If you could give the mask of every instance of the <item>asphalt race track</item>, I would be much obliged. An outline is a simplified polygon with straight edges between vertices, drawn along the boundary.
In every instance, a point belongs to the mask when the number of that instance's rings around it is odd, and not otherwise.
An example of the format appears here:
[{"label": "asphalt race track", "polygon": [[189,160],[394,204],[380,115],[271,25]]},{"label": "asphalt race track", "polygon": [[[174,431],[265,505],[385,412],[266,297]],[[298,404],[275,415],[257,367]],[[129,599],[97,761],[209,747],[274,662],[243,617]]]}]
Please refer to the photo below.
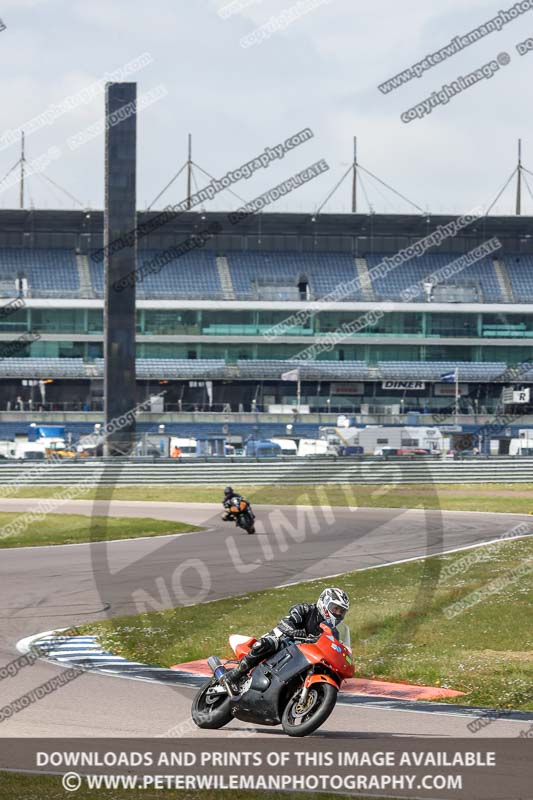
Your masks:
[{"label": "asphalt race track", "polygon": [[[182,535],[75,545],[4,549],[1,554],[0,579],[0,665],[5,665],[17,657],[16,642],[29,635],[107,617],[210,600],[451,550],[492,540],[530,518],[524,515],[491,514],[394,509],[285,507],[278,509],[256,505],[258,535],[251,536],[220,520],[220,506],[211,504],[153,503],[122,501],[73,501],[63,504],[57,512],[148,517],[204,524],[209,530]],[[237,720],[218,732],[199,731],[190,725],[190,704],[194,689],[142,682],[94,674],[85,674],[1,723],[2,736],[68,737],[223,736],[249,733],[256,736],[280,735],[278,728],[255,730]],[[459,709],[410,706],[403,711],[365,698],[353,705],[339,705],[317,735],[327,737],[342,735],[368,737],[387,735],[468,736],[468,720]],[[39,661],[0,681],[1,707],[62,672],[59,666]],[[475,736],[517,736],[526,723],[516,720],[497,720]],[[1,499],[0,510],[25,512],[35,507],[35,500]],[[251,619],[249,633],[256,633]]]}]

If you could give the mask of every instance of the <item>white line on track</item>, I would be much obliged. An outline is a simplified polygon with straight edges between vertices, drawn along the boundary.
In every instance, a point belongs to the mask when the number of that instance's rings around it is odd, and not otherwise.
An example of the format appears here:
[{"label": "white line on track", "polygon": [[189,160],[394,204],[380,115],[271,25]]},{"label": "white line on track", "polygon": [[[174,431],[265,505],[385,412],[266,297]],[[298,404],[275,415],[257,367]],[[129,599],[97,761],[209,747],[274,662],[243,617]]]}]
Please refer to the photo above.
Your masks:
[{"label": "white line on track", "polygon": [[[425,554],[420,556],[412,557],[351,570],[351,572],[361,572],[379,569],[430,558],[436,558],[454,553],[499,543],[511,542],[532,537],[533,533],[529,534],[524,534],[513,537],[501,538],[485,541],[463,546],[432,554]],[[319,580],[325,580],[338,577],[347,573],[341,572],[325,576],[310,578],[278,585],[272,588],[284,588],[302,583],[313,582]]]},{"label": "white line on track", "polygon": [[[215,532],[218,529],[212,528],[203,528],[201,526],[199,530],[180,533],[174,533],[149,536],[132,537],[119,539],[107,539],[75,543],[25,546],[9,548],[2,548],[3,551],[18,550],[44,549],[64,547],[86,547],[95,544],[103,544],[101,543],[111,544],[123,542],[128,542],[152,540],[157,540],[167,538],[183,537]],[[159,521],[166,521],[164,520],[156,520]]]}]

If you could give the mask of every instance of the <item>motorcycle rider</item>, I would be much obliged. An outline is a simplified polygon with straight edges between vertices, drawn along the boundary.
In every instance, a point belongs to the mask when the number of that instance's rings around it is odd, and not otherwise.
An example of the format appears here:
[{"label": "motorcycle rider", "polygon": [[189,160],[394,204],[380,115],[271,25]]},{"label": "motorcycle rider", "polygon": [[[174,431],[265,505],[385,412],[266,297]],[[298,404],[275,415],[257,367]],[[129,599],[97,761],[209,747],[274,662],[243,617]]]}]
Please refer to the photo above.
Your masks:
[{"label": "motorcycle rider", "polygon": [[230,511],[232,507],[237,509],[244,510],[250,507],[250,504],[248,500],[234,491],[233,487],[229,486],[224,489],[224,498],[222,502],[225,511],[222,516],[222,521],[228,521],[235,518],[235,512]]},{"label": "motorcycle rider", "polygon": [[292,607],[287,615],[281,619],[277,626],[254,643],[249,653],[244,656],[236,668],[228,671],[225,677],[230,684],[233,692],[238,694],[238,683],[240,679],[267,657],[273,655],[287,639],[316,639],[322,634],[321,623],[327,624],[332,630],[333,635],[338,636],[336,628],[343,620],[349,608],[349,599],[346,593],[338,588],[327,588],[321,592],[316,604],[301,603]]}]

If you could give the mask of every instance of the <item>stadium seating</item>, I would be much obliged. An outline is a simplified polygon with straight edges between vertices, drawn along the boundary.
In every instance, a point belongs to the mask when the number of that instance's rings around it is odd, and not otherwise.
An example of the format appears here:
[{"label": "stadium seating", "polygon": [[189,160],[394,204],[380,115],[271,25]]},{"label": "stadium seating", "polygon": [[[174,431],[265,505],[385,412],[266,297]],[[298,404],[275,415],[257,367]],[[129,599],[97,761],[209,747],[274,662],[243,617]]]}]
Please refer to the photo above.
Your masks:
[{"label": "stadium seating", "polygon": [[[226,362],[221,359],[210,359],[194,360],[161,358],[161,359],[141,359],[136,360],[136,373],[138,379],[192,379],[210,379],[225,378]],[[95,365],[100,374],[103,375],[104,359],[95,359]]]},{"label": "stadium seating", "polygon": [[[237,361],[237,368],[228,366],[223,359],[199,359],[139,358],[136,363],[137,379],[144,380],[209,380],[236,378],[247,380],[280,380],[282,374],[299,369],[301,380],[313,381],[317,380],[364,381],[370,378],[369,368],[364,361],[315,361],[242,359]],[[438,380],[444,374],[452,372],[457,365],[459,372],[459,379],[463,381],[488,381],[498,379],[506,370],[505,362],[461,362],[443,361],[427,362],[405,361],[379,361],[377,367],[378,372],[371,377],[387,380]],[[104,361],[100,358],[88,364],[79,358],[41,358],[0,358],[0,377],[27,378],[102,378],[104,373]],[[525,380],[531,376],[524,373],[520,376]]]},{"label": "stadium seating", "polygon": [[[104,361],[100,357],[93,362],[87,363],[80,358],[67,358],[29,357],[27,358],[8,358],[0,359],[0,377],[41,378],[53,377],[58,378],[102,378],[104,374]],[[212,379],[225,377],[226,364],[224,360],[216,359],[193,360],[161,358],[163,359],[137,359],[136,365],[137,377],[141,379]]]},{"label": "stadium seating", "polygon": [[[162,267],[159,273],[148,273],[137,286],[140,297],[144,294],[148,296],[183,296],[203,298],[221,298],[223,294],[218,273],[214,254],[210,252],[196,251],[184,255]],[[157,251],[148,250],[144,251],[139,250],[138,269],[148,264],[158,255]]]},{"label": "stadium seating", "polygon": [[[357,275],[353,256],[347,253],[249,252],[229,252],[227,258],[236,299],[256,299],[261,295],[277,299],[295,299],[297,295],[297,281],[303,277],[307,278],[311,298],[320,298],[348,285],[350,290],[339,292],[338,300],[365,300],[362,290],[352,287]],[[80,286],[74,250],[55,248],[2,247],[0,251],[0,293],[3,297],[16,295],[15,279],[20,274],[27,276],[30,297],[71,297],[80,295]],[[224,294],[216,264],[216,255],[212,252],[197,250],[168,263],[157,273],[148,273],[137,285],[138,297],[161,298],[223,299]],[[387,275],[373,278],[373,287],[376,299],[391,300],[400,299],[402,291],[423,281],[427,276],[458,258],[457,254],[434,253],[414,258],[391,270]],[[505,302],[490,256],[473,264],[449,278],[449,284],[479,286],[482,302]],[[533,302],[533,256],[508,254],[503,258],[517,302]],[[102,297],[104,291],[103,264],[93,261],[89,256],[88,261],[91,281],[95,297]],[[138,249],[138,267],[142,268],[162,251]],[[365,256],[370,271],[381,262],[386,255],[373,253]],[[425,296],[421,289],[420,300]]]},{"label": "stadium seating", "polygon": [[[437,253],[414,258],[393,269],[385,276],[374,276],[372,281],[376,298],[387,300],[401,299],[401,292],[412,286],[420,285],[420,302],[425,299],[422,283],[426,277],[456,260],[458,255]],[[485,258],[463,269],[443,283],[456,284],[475,284],[481,287],[483,302],[504,302],[493,263],[491,258]],[[385,258],[385,254],[366,255],[369,272]]]},{"label": "stadium seating", "polygon": [[519,302],[533,302],[533,255],[510,255],[505,256],[503,260],[509,276],[515,299]]},{"label": "stadium seating", "polygon": [[[307,278],[312,296],[316,298],[323,297],[340,286],[344,286],[355,279],[357,274],[353,256],[345,253],[321,253],[259,252],[252,251],[242,253],[234,252],[227,254],[228,263],[236,296],[243,299],[258,297],[254,284],[259,279],[264,283],[271,279],[273,284],[296,285],[302,275]],[[362,300],[363,296],[360,290],[351,290],[339,299]]]},{"label": "stadium seating", "polygon": [[301,380],[341,379],[346,380],[364,380],[368,375],[368,368],[365,362],[359,361],[308,361],[258,360],[239,360],[237,364],[240,378],[253,378],[259,380],[279,380],[282,374],[299,368]]},{"label": "stadium seating", "polygon": [[[321,298],[338,291],[338,300],[364,300],[363,291],[352,284],[358,278],[353,256],[346,253],[247,252],[232,252],[226,255],[236,299],[256,299],[268,292],[271,299],[295,299],[298,280],[307,278],[311,298]],[[159,273],[148,273],[137,286],[139,297],[184,297],[218,299],[223,295],[214,255],[210,252],[194,252],[181,257],[163,267]],[[403,290],[423,281],[425,277],[455,260],[458,256],[438,253],[411,259],[385,276],[373,278],[373,287],[377,299],[400,299]],[[484,302],[502,302],[503,298],[492,261],[486,258],[462,270],[450,279],[450,283],[480,286]],[[97,296],[103,295],[103,266],[90,261],[90,267],[93,284]],[[155,250],[139,251],[139,269],[158,254]],[[380,263],[384,257],[381,253],[366,257],[369,269]]]},{"label": "stadium seating", "polygon": [[[210,252],[196,251],[184,255],[170,262],[162,267],[159,272],[147,272],[137,284],[137,292],[139,297],[162,298],[174,297],[179,298],[193,298],[222,299],[223,295],[214,254]],[[103,296],[104,290],[104,265],[89,258],[90,273],[94,291],[97,297]],[[138,270],[151,263],[155,257],[166,251],[144,250],[138,250]]]},{"label": "stadium seating", "polygon": [[13,280],[13,295],[16,295],[15,279],[21,273],[27,278],[30,297],[74,296],[79,293],[79,281],[74,250],[43,248],[36,249],[26,248],[2,247],[0,251],[0,277],[8,277]]},{"label": "stadium seating", "polygon": [[388,362],[378,362],[378,369],[382,378],[386,380],[429,380],[438,381],[441,376],[452,372],[457,366],[459,381],[492,381],[503,375],[507,365],[503,362],[481,362],[477,363],[471,362],[408,362],[404,361]]},{"label": "stadium seating", "polygon": [[46,379],[52,377],[77,378],[87,376],[82,358],[68,358],[30,357],[24,358],[8,357],[0,359],[0,377],[6,377]]}]

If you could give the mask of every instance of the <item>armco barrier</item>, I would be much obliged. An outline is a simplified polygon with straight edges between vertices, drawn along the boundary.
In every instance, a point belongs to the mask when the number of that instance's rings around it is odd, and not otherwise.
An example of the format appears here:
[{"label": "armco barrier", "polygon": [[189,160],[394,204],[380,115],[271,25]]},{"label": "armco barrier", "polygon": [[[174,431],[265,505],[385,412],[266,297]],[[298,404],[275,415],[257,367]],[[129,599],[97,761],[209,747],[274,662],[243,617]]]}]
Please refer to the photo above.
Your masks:
[{"label": "armco barrier", "polygon": [[17,485],[64,485],[92,481],[97,485],[181,484],[237,485],[290,483],[295,484],[345,483],[364,484],[433,483],[533,482],[533,458],[501,458],[458,461],[449,460],[395,460],[314,458],[310,459],[230,460],[226,459],[207,461],[192,459],[145,462],[101,460],[54,463],[38,462],[24,463],[7,461],[0,463],[0,496],[11,497]]}]

